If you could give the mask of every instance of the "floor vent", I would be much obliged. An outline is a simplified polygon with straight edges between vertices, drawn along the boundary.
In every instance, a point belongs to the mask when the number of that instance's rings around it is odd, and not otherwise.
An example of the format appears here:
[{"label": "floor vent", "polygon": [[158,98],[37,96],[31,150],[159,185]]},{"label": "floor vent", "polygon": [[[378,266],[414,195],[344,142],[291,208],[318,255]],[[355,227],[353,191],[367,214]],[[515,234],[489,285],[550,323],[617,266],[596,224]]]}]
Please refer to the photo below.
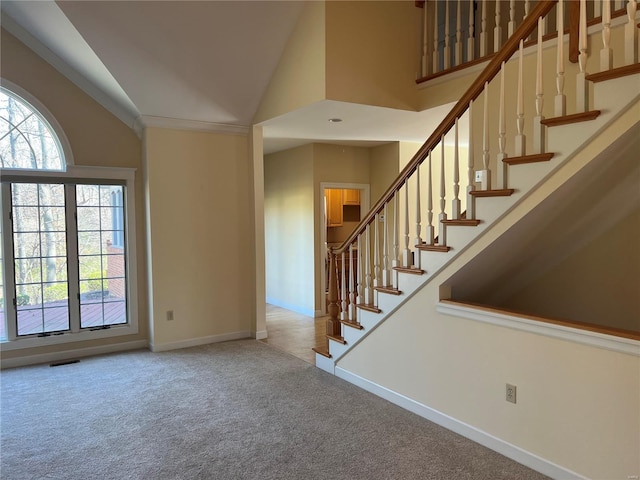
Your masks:
[{"label": "floor vent", "polygon": [[59,366],[72,364],[81,362],[79,361],[81,360],[75,359],[73,360],[69,360],[51,363],[50,366],[51,367],[55,367]]}]

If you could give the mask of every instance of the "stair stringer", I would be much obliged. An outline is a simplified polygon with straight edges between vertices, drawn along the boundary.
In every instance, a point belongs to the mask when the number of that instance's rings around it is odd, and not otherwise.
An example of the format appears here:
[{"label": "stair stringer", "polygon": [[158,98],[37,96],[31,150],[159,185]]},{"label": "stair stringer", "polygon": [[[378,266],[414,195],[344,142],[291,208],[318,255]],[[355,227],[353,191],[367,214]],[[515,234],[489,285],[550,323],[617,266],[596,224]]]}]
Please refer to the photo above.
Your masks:
[{"label": "stair stringer", "polygon": [[[582,152],[589,146],[604,149],[610,143],[612,138],[619,138],[609,126],[626,113],[631,112],[631,120],[635,120],[633,112],[640,112],[640,92],[630,97],[628,92],[636,92],[640,73],[593,85],[594,106],[601,111],[601,115],[592,121],[547,128],[548,143],[547,150],[555,155],[549,162],[509,167],[509,187],[516,190],[510,197],[492,197],[476,199],[476,217],[481,223],[475,227],[447,227],[447,245],[452,248],[447,252],[416,251],[421,256],[420,264],[426,273],[421,276],[399,272],[399,289],[403,292],[399,296],[375,292],[381,313],[360,311],[358,320],[365,328],[345,334],[346,345],[329,340],[330,359],[322,358],[322,369],[334,374],[337,362],[370,334],[399,308],[443,270],[478,241],[517,206],[548,182],[557,171],[575,157],[580,156],[587,163],[598,155]],[[613,136],[605,135],[605,130],[610,131]],[[561,183],[556,185],[549,193],[559,187]],[[608,140],[602,142],[603,137]]]},{"label": "stair stringer", "polygon": [[[637,436],[637,398],[621,399],[619,393],[637,389],[638,357],[565,340],[438,313],[441,285],[557,190],[607,154],[609,145],[640,130],[640,101],[636,101],[600,131],[600,135],[548,175],[546,181],[524,198],[473,243],[437,272],[417,291],[353,348],[341,356],[335,367],[336,375],[553,478],[624,478],[637,474],[635,459],[640,441]],[[504,401],[504,382],[518,384],[518,404],[514,406]],[[617,459],[605,468],[601,465],[604,458]],[[593,432],[616,432],[594,436]],[[617,368],[627,374],[613,374]],[[622,412],[613,412],[618,406]]]}]

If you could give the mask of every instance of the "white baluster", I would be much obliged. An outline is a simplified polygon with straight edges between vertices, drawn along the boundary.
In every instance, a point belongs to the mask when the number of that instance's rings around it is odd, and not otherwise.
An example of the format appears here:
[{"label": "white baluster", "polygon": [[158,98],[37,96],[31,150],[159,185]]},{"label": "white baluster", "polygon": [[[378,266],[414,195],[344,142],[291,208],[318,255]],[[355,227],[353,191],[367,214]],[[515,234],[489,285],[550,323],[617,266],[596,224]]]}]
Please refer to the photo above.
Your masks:
[{"label": "white baluster", "polygon": [[348,306],[347,301],[346,276],[346,261],[345,252],[342,252],[341,257],[341,305],[340,320],[348,320],[348,312],[347,310]]},{"label": "white baluster", "polygon": [[382,271],[383,276],[382,281],[384,286],[390,286],[392,282],[391,283],[390,272],[389,252],[388,231],[388,202],[384,204],[383,217],[383,273]]},{"label": "white baluster", "polygon": [[475,57],[475,46],[474,31],[475,27],[474,8],[474,0],[469,0],[469,25],[468,29],[467,52],[467,62],[472,61]]},{"label": "white baluster", "polygon": [[603,0],[602,25],[603,25],[602,32],[603,47],[600,52],[600,71],[606,71],[611,69],[613,65],[612,50],[610,46],[610,41],[611,5],[609,0]]},{"label": "white baluster", "polygon": [[354,244],[352,243],[349,247],[349,314],[348,319],[355,323],[356,319],[356,310],[357,312],[356,303],[356,296],[357,294],[355,284],[356,286],[356,278],[355,280],[356,273],[354,269]]},{"label": "white baluster", "polygon": [[486,0],[482,0],[481,22],[480,45],[480,58],[484,57],[484,56],[488,55],[488,47],[487,42],[488,44],[487,23],[486,19],[487,15],[486,4]]},{"label": "white baluster", "polygon": [[557,24],[562,27],[558,28],[557,53],[557,68],[556,81],[557,93],[555,97],[554,108],[554,115],[558,117],[566,115],[566,97],[564,93],[565,72],[564,53],[564,0],[559,0],[557,7]]},{"label": "white baluster", "polygon": [[494,41],[493,51],[496,52],[501,48],[502,44],[502,37],[501,14],[501,0],[496,0],[495,13]]},{"label": "white baluster", "polygon": [[524,10],[523,21],[528,17],[530,10],[530,0],[525,0],[524,5]]},{"label": "white baluster", "polygon": [[542,79],[543,75],[542,56],[542,18],[538,18],[538,27],[536,73],[536,116],[533,121],[533,145],[534,153],[543,153],[545,149],[545,128],[541,122],[544,119],[543,114],[543,84]]},{"label": "white baluster", "polygon": [[[356,291],[357,295],[356,304],[362,304],[364,301],[364,265],[363,256],[362,233],[357,238],[357,286]],[[352,317],[352,321],[356,319],[356,317]]]},{"label": "white baluster", "polygon": [[427,213],[428,224],[426,228],[426,234],[427,242],[430,246],[434,244],[435,234],[435,230],[433,224],[433,194],[432,171],[432,152],[430,149],[428,160],[428,186],[427,190],[428,192],[427,205],[428,215]]},{"label": "white baluster", "polygon": [[576,79],[576,109],[578,113],[584,112],[588,112],[588,86],[586,78],[587,74],[586,70],[588,57],[587,46],[587,9],[586,0],[580,0],[579,44],[579,52],[578,61],[580,70]]},{"label": "white baluster", "polygon": [[489,169],[490,157],[489,126],[489,93],[488,82],[485,82],[484,90],[483,121],[483,170],[479,171],[480,179],[480,190],[491,190],[491,173]]},{"label": "white baluster", "polygon": [[432,73],[437,73],[439,70],[439,50],[438,46],[439,42],[438,33],[438,1],[434,1],[434,19],[433,42],[433,52],[432,56],[433,68]]},{"label": "white baluster", "polygon": [[526,139],[524,133],[524,90],[523,85],[524,81],[523,74],[523,48],[524,40],[521,40],[519,45],[518,64],[518,86],[517,109],[517,120],[516,124],[517,128],[517,134],[515,138],[514,153],[516,157],[523,156],[525,155],[526,147]]},{"label": "white baluster", "polygon": [[451,65],[450,37],[449,14],[449,3],[447,0],[445,3],[445,14],[444,47],[443,54],[444,66],[444,70],[450,69]]},{"label": "white baluster", "polygon": [[429,20],[427,12],[428,8],[427,2],[425,0],[423,7],[423,42],[421,64],[421,76],[424,77],[428,75],[429,71],[429,57],[428,52],[429,48],[428,39],[428,20]]},{"label": "white baluster", "polygon": [[506,144],[506,124],[505,101],[505,62],[502,62],[500,73],[499,112],[499,122],[498,143],[497,170],[501,177],[501,181],[499,182],[502,186],[502,188],[507,188],[507,165],[502,161],[508,156],[505,150]]},{"label": "white baluster", "polygon": [[508,24],[508,36],[511,37],[511,36],[514,32],[516,27],[515,14],[515,0],[510,0],[510,20]]},{"label": "white baluster", "polygon": [[462,53],[463,53],[462,31],[461,14],[461,0],[458,0],[457,5],[456,33],[455,56],[455,65],[460,65],[463,61]]},{"label": "white baluster", "polygon": [[625,54],[624,61],[625,65],[630,65],[638,62],[638,30],[635,19],[637,7],[636,0],[628,0],[627,7],[627,22],[625,26]]},{"label": "white baluster", "polygon": [[471,100],[469,104],[468,115],[469,120],[468,129],[468,175],[467,198],[467,219],[475,219],[475,201],[471,193],[474,189],[474,147],[473,124],[473,109],[472,111],[473,101]]},{"label": "white baluster", "polygon": [[380,253],[379,230],[379,213],[376,213],[375,218],[373,225],[374,229],[374,271],[373,284],[375,288],[381,286],[381,260]]},{"label": "white baluster", "polygon": [[443,246],[446,245],[446,226],[442,222],[447,219],[447,215],[445,211],[446,206],[446,202],[445,165],[445,137],[443,134],[441,137],[441,171],[440,194],[440,213],[439,218],[440,222],[439,227],[439,233],[438,235],[439,239],[438,243]]},{"label": "white baluster", "polygon": [[[394,198],[394,213],[393,236],[393,254],[392,267],[399,267],[399,247],[398,243],[399,227],[399,191],[396,191]],[[398,287],[398,272],[394,270],[393,275],[393,287],[397,289]]]},{"label": "white baluster", "polygon": [[370,244],[370,228],[371,224],[370,223],[366,225],[365,236],[365,277],[364,300],[366,305],[372,305],[373,303],[372,273],[371,265]]},{"label": "white baluster", "polygon": [[456,118],[454,125],[454,165],[453,178],[454,184],[453,188],[454,192],[454,198],[452,202],[452,219],[460,219],[461,215],[461,201],[459,198],[459,159],[458,118]]},{"label": "white baluster", "polygon": [[416,169],[416,231],[416,237],[415,241],[416,245],[422,244],[421,231],[421,200],[420,195],[421,187],[420,174],[420,170],[421,164],[419,164]]},{"label": "white baluster", "polygon": [[402,266],[407,268],[412,266],[412,262],[411,251],[409,246],[410,240],[410,233],[409,210],[409,196],[408,179],[406,179],[404,186],[404,243],[405,247],[403,251]]}]

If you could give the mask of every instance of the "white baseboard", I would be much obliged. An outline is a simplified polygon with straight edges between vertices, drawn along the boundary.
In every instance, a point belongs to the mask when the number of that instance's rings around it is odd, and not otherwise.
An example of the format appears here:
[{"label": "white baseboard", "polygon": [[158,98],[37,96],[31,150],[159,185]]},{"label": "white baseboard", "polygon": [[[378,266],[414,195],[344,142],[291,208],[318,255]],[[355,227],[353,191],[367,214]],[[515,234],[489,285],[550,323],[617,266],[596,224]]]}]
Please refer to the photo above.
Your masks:
[{"label": "white baseboard", "polygon": [[256,339],[257,340],[268,338],[267,330],[262,330],[260,331],[252,332],[252,337]]},{"label": "white baseboard", "polygon": [[0,366],[3,369],[38,364],[55,362],[85,357],[132,350],[145,349],[149,347],[147,340],[137,340],[128,342],[92,347],[66,350],[58,352],[30,355],[12,358],[1,359]]},{"label": "white baseboard", "polygon": [[552,478],[567,480],[587,480],[587,478],[514,445],[436,410],[407,397],[350,372],[340,367],[335,367],[335,375],[361,388],[426,419],[503,455],[517,462]]},{"label": "white baseboard", "polygon": [[153,352],[160,352],[203,345],[214,343],[248,338],[252,338],[251,331],[239,331],[229,333],[189,339],[179,341],[160,344],[151,344],[149,349]]}]

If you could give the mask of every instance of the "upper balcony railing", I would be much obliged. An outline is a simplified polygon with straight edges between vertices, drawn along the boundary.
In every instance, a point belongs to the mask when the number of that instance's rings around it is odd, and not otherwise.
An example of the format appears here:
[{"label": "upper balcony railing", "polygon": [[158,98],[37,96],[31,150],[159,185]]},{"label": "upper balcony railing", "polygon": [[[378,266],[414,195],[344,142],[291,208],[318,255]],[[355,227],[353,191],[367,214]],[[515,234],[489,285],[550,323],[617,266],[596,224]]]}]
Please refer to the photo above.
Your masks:
[{"label": "upper balcony railing", "polygon": [[[422,37],[422,48],[420,53],[421,75],[416,83],[423,83],[435,78],[487,61],[496,53],[530,13],[537,0],[427,0],[416,2],[416,6],[423,8]],[[579,0],[569,0],[564,3],[565,17],[565,33],[570,35],[570,45],[569,60],[576,64],[578,60],[578,28],[580,5]],[[586,4],[587,22],[588,26],[602,22],[602,0],[588,0]],[[543,21],[542,27],[543,41],[557,38],[556,16],[546,16]],[[628,0],[612,0],[611,5],[611,18],[627,15]],[[534,37],[525,42],[525,47],[536,42]]]}]

